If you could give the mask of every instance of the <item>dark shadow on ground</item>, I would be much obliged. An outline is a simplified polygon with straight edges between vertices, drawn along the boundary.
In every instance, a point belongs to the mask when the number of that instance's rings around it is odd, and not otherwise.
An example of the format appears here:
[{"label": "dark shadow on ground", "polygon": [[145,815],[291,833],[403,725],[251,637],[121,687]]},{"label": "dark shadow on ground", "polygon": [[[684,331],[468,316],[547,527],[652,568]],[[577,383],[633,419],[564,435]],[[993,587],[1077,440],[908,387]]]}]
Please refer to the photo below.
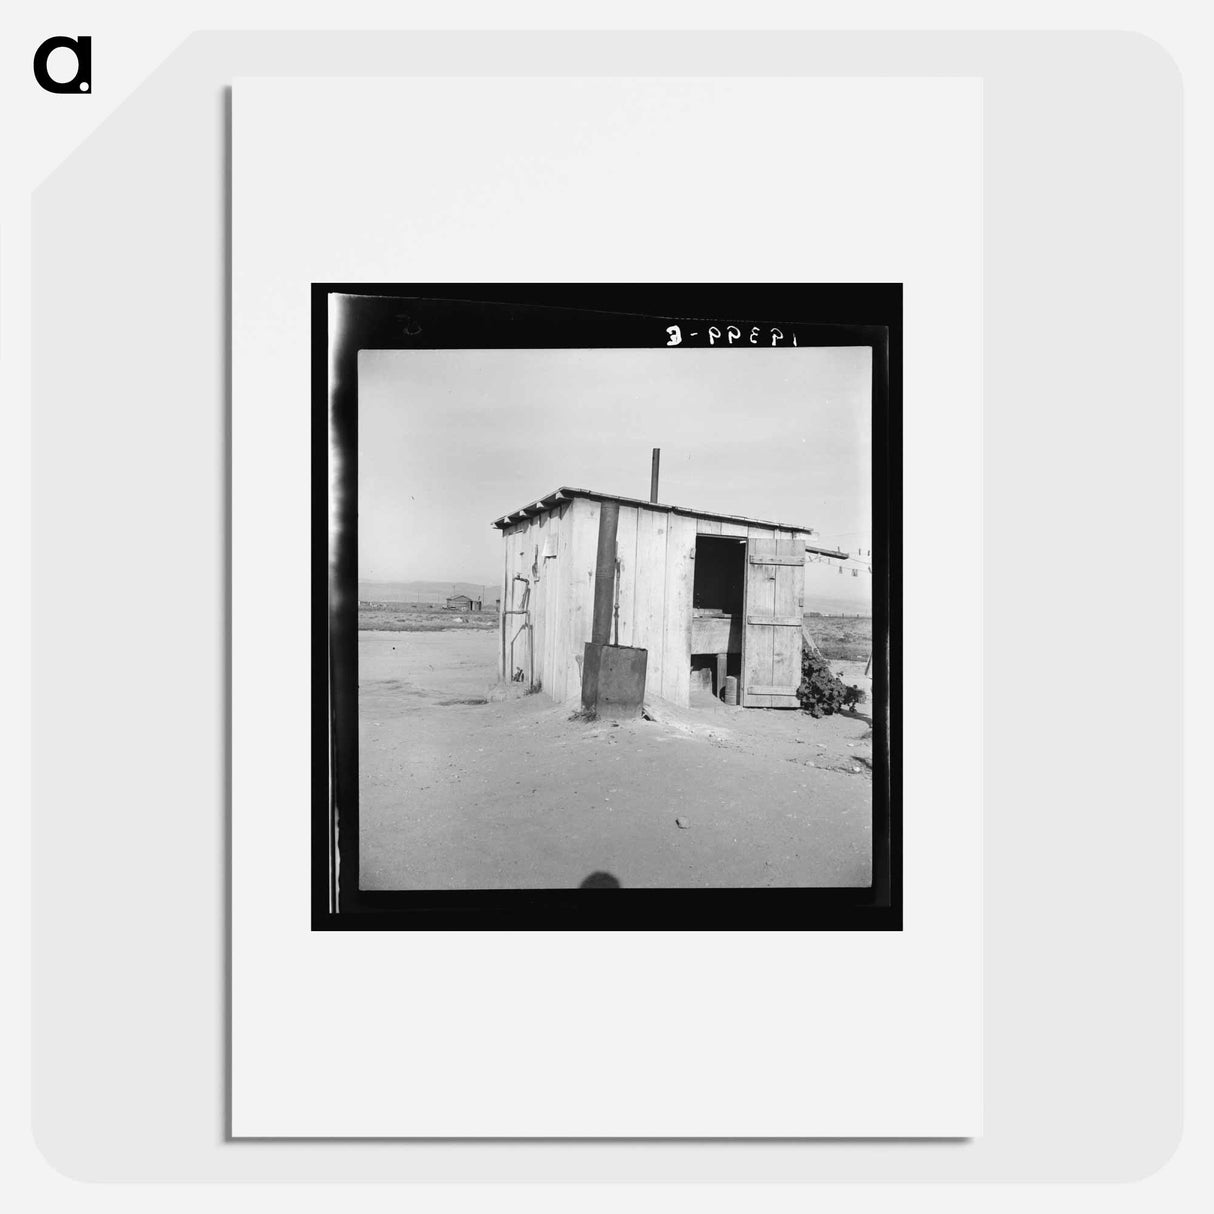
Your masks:
[{"label": "dark shadow on ground", "polygon": [[602,871],[595,871],[583,880],[579,888],[586,889],[621,888],[619,880],[610,873]]}]

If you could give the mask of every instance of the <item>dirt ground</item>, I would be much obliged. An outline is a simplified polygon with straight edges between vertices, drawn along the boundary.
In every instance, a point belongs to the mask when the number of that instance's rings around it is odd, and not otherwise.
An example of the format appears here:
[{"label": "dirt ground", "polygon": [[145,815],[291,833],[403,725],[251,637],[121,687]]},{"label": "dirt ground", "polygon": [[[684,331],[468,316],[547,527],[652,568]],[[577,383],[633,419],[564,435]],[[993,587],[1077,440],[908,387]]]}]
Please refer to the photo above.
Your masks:
[{"label": "dirt ground", "polygon": [[805,617],[805,624],[823,656],[831,660],[842,659],[867,663],[867,659],[872,650],[872,617],[815,615]]},{"label": "dirt ground", "polygon": [[[655,702],[656,719],[616,724],[570,720],[575,704],[554,705],[544,694],[521,696],[495,683],[496,633],[465,631],[360,633],[360,883],[363,889],[577,887],[593,873],[608,873],[624,887],[781,886],[867,886],[871,872],[872,747],[868,696],[858,716],[814,719],[799,711],[728,708],[701,691],[685,711]],[[831,667],[871,693],[862,662],[836,662]]]}]

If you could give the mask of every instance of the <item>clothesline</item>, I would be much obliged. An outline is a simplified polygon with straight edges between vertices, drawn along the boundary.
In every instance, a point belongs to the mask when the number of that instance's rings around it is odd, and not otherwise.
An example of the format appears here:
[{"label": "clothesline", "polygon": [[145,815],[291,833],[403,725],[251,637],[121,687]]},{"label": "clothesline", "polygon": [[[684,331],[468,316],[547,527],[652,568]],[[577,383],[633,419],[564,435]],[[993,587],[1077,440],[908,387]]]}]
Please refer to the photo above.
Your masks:
[{"label": "clothesline", "polygon": [[856,558],[849,557],[845,562],[827,556],[809,553],[808,560],[813,563],[823,563],[829,565],[836,565],[841,576],[846,568],[850,568],[853,577],[858,577],[862,571],[871,575],[872,565],[867,561],[857,561],[852,563]]}]

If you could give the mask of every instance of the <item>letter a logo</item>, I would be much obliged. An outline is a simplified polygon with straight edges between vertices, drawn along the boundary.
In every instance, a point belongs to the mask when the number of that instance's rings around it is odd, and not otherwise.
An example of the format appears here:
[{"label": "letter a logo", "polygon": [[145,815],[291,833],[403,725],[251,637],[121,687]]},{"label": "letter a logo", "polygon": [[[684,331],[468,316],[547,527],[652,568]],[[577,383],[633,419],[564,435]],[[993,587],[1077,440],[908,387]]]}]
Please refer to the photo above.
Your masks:
[{"label": "letter a logo", "polygon": [[[36,81],[45,91],[62,94],[73,93],[78,94],[91,92],[91,36],[80,36],[74,39],[62,35],[46,39],[36,50],[33,60],[33,70]],[[60,48],[72,51],[76,59],[77,71],[71,80],[61,82],[52,78],[47,69],[47,63],[52,52]]]}]

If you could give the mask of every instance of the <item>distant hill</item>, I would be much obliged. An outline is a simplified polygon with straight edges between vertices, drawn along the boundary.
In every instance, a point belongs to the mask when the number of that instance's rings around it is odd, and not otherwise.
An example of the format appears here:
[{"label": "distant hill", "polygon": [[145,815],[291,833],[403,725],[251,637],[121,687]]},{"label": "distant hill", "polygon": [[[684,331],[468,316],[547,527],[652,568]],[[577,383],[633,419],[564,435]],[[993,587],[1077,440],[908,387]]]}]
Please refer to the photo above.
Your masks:
[{"label": "distant hill", "polygon": [[871,601],[854,598],[838,598],[812,594],[806,591],[804,603],[805,613],[816,612],[825,615],[872,616]]},{"label": "distant hill", "polygon": [[409,602],[423,602],[441,603],[448,597],[464,594],[474,599],[487,598],[490,604],[501,593],[497,583],[478,584],[465,582],[446,582],[424,581],[398,582],[358,581],[358,594],[360,601]]}]

